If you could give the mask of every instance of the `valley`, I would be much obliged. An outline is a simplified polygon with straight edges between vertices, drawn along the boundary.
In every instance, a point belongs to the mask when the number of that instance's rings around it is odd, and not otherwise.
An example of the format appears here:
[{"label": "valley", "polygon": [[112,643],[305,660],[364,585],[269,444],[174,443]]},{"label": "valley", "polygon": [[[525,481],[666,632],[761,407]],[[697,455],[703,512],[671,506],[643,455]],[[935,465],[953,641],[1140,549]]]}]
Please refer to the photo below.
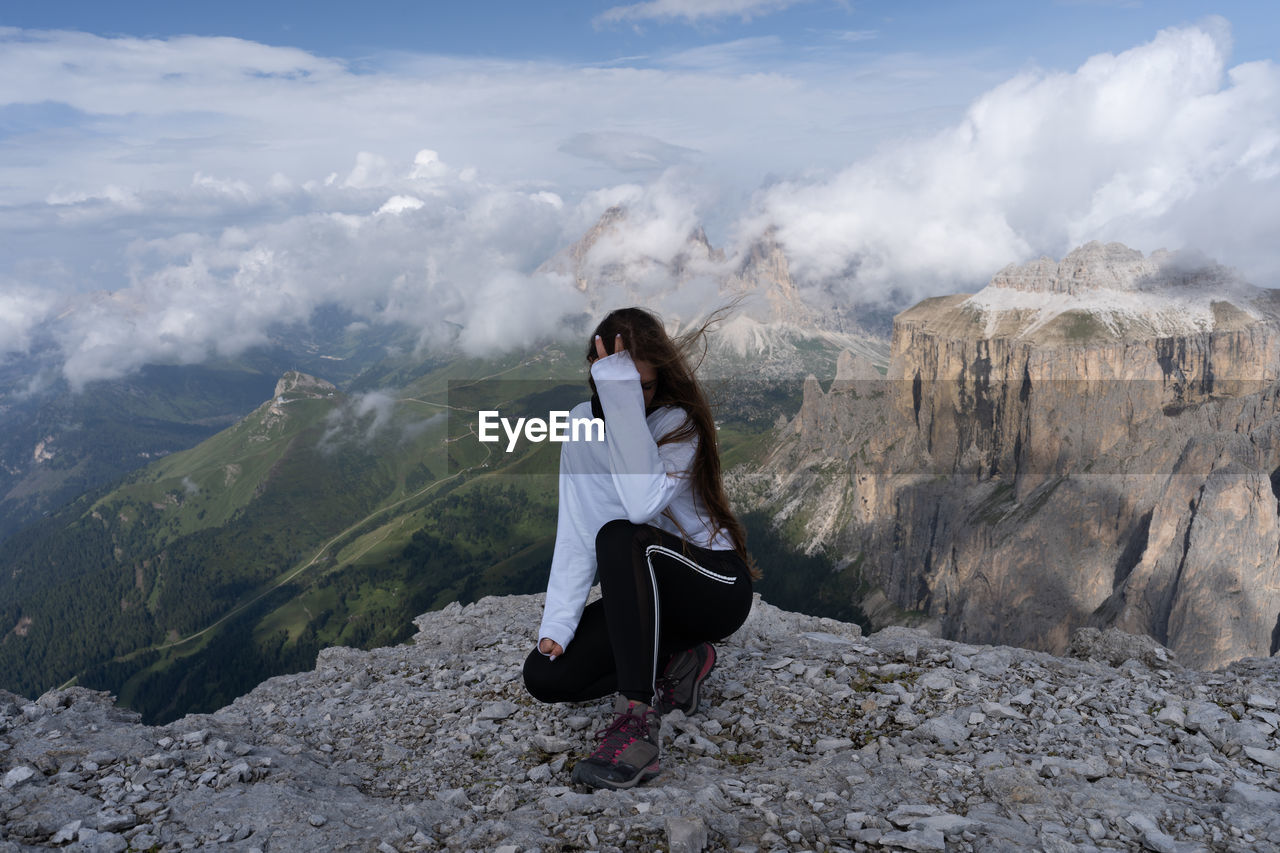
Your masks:
[{"label": "valley", "polygon": [[[1280,465],[1280,306],[1272,292],[1239,282],[1223,267],[1186,271],[1166,281],[1167,259],[1091,243],[1062,259],[1006,268],[979,294],[931,298],[896,315],[891,343],[856,327],[851,314],[815,314],[801,303],[777,244],[761,243],[738,268],[726,264],[694,234],[688,257],[659,271],[677,281],[691,273],[698,250],[726,270],[722,292],[739,300],[701,366],[716,411],[727,485],[766,575],[758,589],[773,605],[873,626],[907,623],[960,642],[1008,643],[1059,653],[1079,626],[1112,627],[1150,635],[1196,667],[1275,652],[1280,601],[1273,582],[1280,545],[1274,486]],[[355,355],[328,378],[288,369],[250,413],[193,446],[165,453],[113,485],[87,491],[6,539],[0,561],[0,686],[28,696],[71,683],[110,691],[152,721],[222,706],[271,675],[307,669],[328,646],[376,647],[404,641],[419,613],[489,595],[540,592],[555,540],[557,444],[511,437],[481,442],[479,412],[499,411],[513,422],[568,409],[586,396],[579,333],[488,359],[403,346],[410,329],[380,351],[366,339],[346,344]],[[595,304],[602,282],[623,286],[635,269],[584,270],[591,248],[559,256]],[[585,238],[599,240],[626,218],[618,213]]]},{"label": "valley", "polygon": [[[563,345],[549,344],[533,352],[484,361],[461,358],[422,368],[391,358],[343,389],[297,371],[284,374],[269,399],[241,421],[196,446],[153,462],[110,489],[87,495],[12,537],[5,545],[0,595],[11,630],[0,643],[0,682],[27,694],[72,684],[109,690],[148,719],[166,720],[194,710],[218,707],[270,676],[311,666],[318,650],[335,644],[371,648],[404,640],[415,616],[453,601],[543,589],[554,541],[556,445],[520,443],[512,453],[476,440],[476,412],[487,405],[515,412],[568,408],[587,393]],[[800,402],[796,382],[756,382],[725,408],[721,432],[726,462],[748,463],[766,449],[768,430],[777,417]],[[809,572],[827,573],[826,560],[806,558]],[[834,360],[834,350],[817,347],[820,358]],[[847,603],[832,611],[852,615]]]}]

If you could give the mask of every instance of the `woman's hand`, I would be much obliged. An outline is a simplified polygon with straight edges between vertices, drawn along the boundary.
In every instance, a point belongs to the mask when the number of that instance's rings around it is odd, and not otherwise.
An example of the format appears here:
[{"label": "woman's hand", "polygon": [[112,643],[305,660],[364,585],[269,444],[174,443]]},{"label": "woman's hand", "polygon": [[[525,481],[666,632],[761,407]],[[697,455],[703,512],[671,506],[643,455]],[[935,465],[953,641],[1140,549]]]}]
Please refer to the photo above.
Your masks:
[{"label": "woman's hand", "polygon": [[[597,335],[594,340],[597,358],[606,358],[610,353],[606,352],[604,344],[601,336]],[[615,336],[615,341],[613,354],[624,351],[623,339],[620,333]]]},{"label": "woman's hand", "polygon": [[[639,374],[646,415],[653,404],[657,391],[659,382],[658,372],[653,365],[644,360],[633,360],[633,365]],[[598,361],[608,356],[601,336],[597,335],[594,340],[596,357],[593,361]],[[623,337],[620,333],[615,336],[613,355],[627,352]]]},{"label": "woman's hand", "polygon": [[539,651],[553,660],[564,653],[563,648],[557,643],[551,639],[545,637],[540,640],[538,647]]}]

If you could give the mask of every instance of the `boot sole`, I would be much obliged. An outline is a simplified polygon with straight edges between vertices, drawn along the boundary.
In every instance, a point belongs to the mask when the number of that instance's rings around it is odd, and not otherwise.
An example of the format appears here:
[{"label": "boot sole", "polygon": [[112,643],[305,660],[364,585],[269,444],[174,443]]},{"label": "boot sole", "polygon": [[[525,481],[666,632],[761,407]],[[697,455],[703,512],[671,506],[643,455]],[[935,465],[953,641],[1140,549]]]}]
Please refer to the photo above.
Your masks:
[{"label": "boot sole", "polygon": [[571,775],[572,781],[595,789],[622,790],[629,789],[658,776],[661,772],[659,762],[655,761],[642,770],[632,779],[622,782],[617,782],[597,777],[591,772],[591,766],[583,763],[576,764]]}]

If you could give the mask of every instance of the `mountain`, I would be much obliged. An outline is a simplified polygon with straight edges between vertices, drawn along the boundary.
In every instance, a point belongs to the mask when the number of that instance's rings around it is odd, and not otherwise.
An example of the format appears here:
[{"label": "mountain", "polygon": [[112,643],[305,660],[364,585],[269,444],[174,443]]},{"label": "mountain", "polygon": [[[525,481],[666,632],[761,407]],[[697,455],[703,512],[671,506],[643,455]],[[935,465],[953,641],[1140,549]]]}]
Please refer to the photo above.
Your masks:
[{"label": "mountain", "polygon": [[848,591],[883,619],[913,618],[965,642],[1001,642],[1061,653],[1075,628],[1089,625],[1149,634],[1194,667],[1215,667],[1247,655],[1270,655],[1280,646],[1280,590],[1275,586],[1280,548],[1280,358],[1280,301],[1275,292],[1250,286],[1222,267],[1162,252],[1146,257],[1122,246],[1091,243],[1057,262],[1047,259],[1004,269],[980,293],[929,299],[895,317],[889,370],[884,382],[851,372],[858,360],[845,358],[846,371],[825,391],[815,378],[807,380],[803,405],[759,477],[743,488],[798,542],[836,556],[849,570]]},{"label": "mountain", "polygon": [[[352,393],[405,385],[460,356],[447,351],[419,352],[419,329],[382,323],[373,326],[334,306],[321,306],[306,323],[280,324],[269,330],[269,342],[231,358],[213,359],[203,364],[149,364],[122,378],[94,380],[73,388],[62,374],[59,324],[88,326],[98,305],[123,299],[120,294],[96,293],[67,300],[54,319],[33,331],[30,351],[0,359],[0,541],[84,493],[105,487],[154,459],[191,447],[250,413],[286,369],[321,376]],[[581,337],[602,311],[625,304],[658,304],[675,329],[697,321],[709,307],[743,297],[741,308],[720,330],[720,341],[706,363],[706,375],[734,378],[765,375],[774,384],[768,392],[755,385],[725,391],[736,397],[752,397],[762,423],[799,404],[800,380],[807,372],[830,372],[841,349],[859,352],[883,366],[887,359],[887,344],[876,331],[866,332],[849,316],[807,308],[789,273],[785,256],[769,231],[737,257],[712,247],[699,226],[673,249],[647,253],[634,248],[643,225],[623,207],[610,208],[582,238],[547,261],[541,269],[567,275],[588,295],[589,313],[566,321],[566,335]]]},{"label": "mountain", "polygon": [[716,307],[733,306],[718,328],[705,365],[705,376],[736,380],[747,378],[789,383],[797,404],[800,383],[808,371],[830,372],[840,351],[849,350],[883,366],[887,359],[887,347],[876,330],[861,322],[852,306],[823,294],[804,292],[792,277],[784,247],[777,242],[775,229],[769,228],[732,255],[711,245],[703,228],[694,226],[682,240],[671,240],[669,234],[654,235],[654,224],[637,218],[623,206],[610,207],[582,237],[543,264],[541,271],[565,275],[587,297],[588,313],[579,326],[585,335],[591,322],[613,308],[636,304],[656,309],[676,332],[697,326]]},{"label": "mountain", "polygon": [[489,598],[419,616],[412,642],[367,652],[335,647],[322,653],[313,670],[271,679],[224,708],[155,728],[142,725],[103,694],[79,688],[48,693],[34,701],[0,692],[0,846],[10,851],[68,844],[89,849],[183,849],[219,845],[277,851],[344,850],[951,850],[1261,850],[1280,846],[1279,660],[1247,660],[1210,674],[1182,668],[1155,642],[1117,632],[1081,632],[1069,658],[1018,649],[960,644],[898,627],[863,636],[855,625],[789,613],[757,599],[746,625],[723,643],[696,714],[667,714],[662,723],[662,774],[628,791],[590,793],[571,784],[570,769],[587,754],[608,703],[543,706],[524,693],[519,671],[539,617],[541,596]]},{"label": "mountain", "polygon": [[646,235],[641,232],[653,223],[638,222],[624,206],[612,206],[575,242],[558,252],[539,267],[539,272],[560,274],[570,277],[575,287],[587,297],[587,314],[593,318],[622,305],[643,304],[657,292],[677,290],[700,277],[715,277],[725,262],[725,253],[711,246],[702,227],[694,227],[673,249],[669,234]]},{"label": "mountain", "polygon": [[[47,391],[28,394],[16,381],[0,391],[0,540],[85,492],[97,488],[154,459],[191,446],[239,419],[269,392],[275,379],[254,369],[231,366],[203,365],[199,366],[148,366],[126,379],[97,382],[83,392],[74,393],[62,383]],[[14,373],[31,376],[15,366]]]},{"label": "mountain", "polygon": [[[37,522],[11,533],[0,551],[0,687],[33,694],[70,682],[112,692],[153,722],[224,704],[269,676],[309,667],[320,649],[335,644],[369,647],[404,640],[412,618],[424,610],[489,594],[543,589],[555,532],[555,446],[521,444],[514,453],[477,442],[469,413],[492,408],[517,417],[570,408],[587,396],[580,334],[495,358],[478,359],[444,351],[416,352],[409,330],[362,329],[330,311],[311,329],[280,330],[276,347],[251,351],[234,363],[213,367],[150,367],[131,379],[91,383],[76,393],[65,387],[28,401],[36,422],[57,424],[39,436],[17,427],[14,446],[33,459],[11,475],[23,484],[61,465],[93,472],[14,511],[13,522],[39,514]],[[764,240],[739,260],[728,260],[696,229],[677,256],[602,265],[592,248],[623,236],[628,214],[616,209],[559,258],[582,265],[582,283],[601,302],[666,286],[665,296],[680,301],[680,288],[705,286],[745,300],[718,332],[703,372],[713,399],[725,469],[754,464],[768,448],[774,424],[800,407],[803,371],[833,369],[841,352],[852,347],[883,364],[887,346],[848,322],[806,309],[778,244]],[[856,620],[861,614],[848,598],[835,593],[826,559],[794,555],[754,515],[747,517],[755,545],[779,570],[763,586],[780,602]],[[171,440],[146,444],[140,428],[160,416]],[[313,367],[266,381],[265,370],[291,359]],[[78,413],[96,406],[112,412],[89,430]],[[218,371],[249,378],[234,399]],[[699,320],[694,311],[667,316],[677,331]],[[128,448],[110,467],[101,448],[118,445]],[[74,453],[70,435],[97,437]],[[16,407],[3,415],[8,425],[21,425]],[[201,409],[199,391],[215,401]]]},{"label": "mountain", "polygon": [[[386,360],[388,347],[412,350],[416,330],[383,327],[375,330],[352,325],[353,317],[331,308],[319,310],[308,324],[282,325],[272,330],[271,341],[234,359],[215,359],[203,364],[150,364],[122,378],[96,380],[74,389],[60,373],[61,353],[51,328],[38,329],[32,352],[0,359],[0,543],[20,529],[86,492],[99,489],[153,460],[189,448],[239,420],[259,405],[285,370],[298,369],[326,376],[338,383],[351,382],[370,367]],[[58,319],[64,319],[108,296],[98,294],[68,305]]]}]

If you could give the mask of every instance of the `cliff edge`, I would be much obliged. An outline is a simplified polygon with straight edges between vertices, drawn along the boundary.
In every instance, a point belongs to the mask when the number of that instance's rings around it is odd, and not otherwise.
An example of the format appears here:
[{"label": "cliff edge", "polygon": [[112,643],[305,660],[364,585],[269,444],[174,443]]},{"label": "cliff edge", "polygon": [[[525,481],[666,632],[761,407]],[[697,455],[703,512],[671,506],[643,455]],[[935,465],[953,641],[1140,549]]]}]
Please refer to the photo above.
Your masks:
[{"label": "cliff edge", "polygon": [[1184,669],[1158,644],[1116,632],[1081,632],[1068,659],[1015,648],[967,645],[896,627],[864,637],[854,625],[783,612],[758,600],[746,625],[724,645],[698,714],[663,719],[663,774],[630,792],[590,792],[570,786],[568,769],[588,751],[607,704],[541,706],[524,693],[519,674],[542,596],[492,598],[423,615],[412,643],[364,652],[339,647],[322,652],[314,671],[272,679],[214,714],[187,717],[163,727],[142,727],[104,695],[81,689],[52,692],[33,702],[6,694],[0,703],[0,852],[55,846],[84,850],[173,850],[218,844],[233,850],[699,850],[1099,850],[1250,850],[1280,844],[1280,660],[1246,660],[1214,674]]}]

